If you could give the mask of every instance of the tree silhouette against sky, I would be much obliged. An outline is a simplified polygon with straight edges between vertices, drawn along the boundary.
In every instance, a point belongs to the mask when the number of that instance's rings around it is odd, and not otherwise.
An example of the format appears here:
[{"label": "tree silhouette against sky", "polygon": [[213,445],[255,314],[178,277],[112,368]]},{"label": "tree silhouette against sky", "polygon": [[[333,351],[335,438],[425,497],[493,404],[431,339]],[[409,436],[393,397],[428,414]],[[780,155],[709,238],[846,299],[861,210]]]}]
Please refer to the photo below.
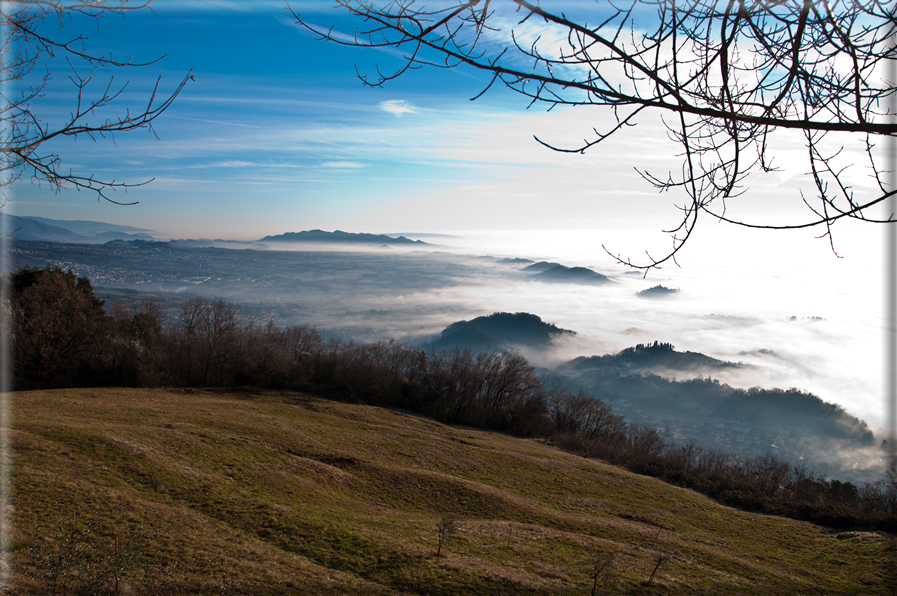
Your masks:
[{"label": "tree silhouette against sky", "polygon": [[[66,138],[114,139],[115,135],[140,129],[152,129],[152,124],[173,102],[190,78],[189,72],[171,91],[161,92],[161,76],[137,109],[123,107],[128,81],[118,81],[106,70],[148,66],[162,58],[142,63],[127,53],[104,55],[91,51],[83,34],[70,32],[82,30],[83,21],[91,21],[96,28],[111,17],[124,18],[128,12],[148,8],[152,1],[130,2],[126,0],[48,0],[43,2],[13,0],[0,3],[0,40],[3,59],[0,65],[0,124],[0,190],[3,194],[0,209],[9,201],[11,186],[23,176],[38,184],[47,184],[57,192],[65,188],[92,191],[101,199],[117,203],[108,193],[148,183],[99,178],[92,172],[76,172],[65,167],[59,154],[51,146],[55,139]],[[74,91],[69,115],[52,117],[40,108],[41,100],[54,90],[51,84],[55,75]],[[53,72],[52,62],[65,60],[68,68],[64,78]]]}]

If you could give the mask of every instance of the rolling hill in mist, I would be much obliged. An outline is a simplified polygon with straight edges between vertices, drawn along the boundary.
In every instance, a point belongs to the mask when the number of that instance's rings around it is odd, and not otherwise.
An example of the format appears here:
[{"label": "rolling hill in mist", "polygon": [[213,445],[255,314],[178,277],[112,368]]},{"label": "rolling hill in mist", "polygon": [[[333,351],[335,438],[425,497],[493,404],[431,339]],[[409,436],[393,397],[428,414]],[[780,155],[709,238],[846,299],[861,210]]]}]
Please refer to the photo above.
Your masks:
[{"label": "rolling hill in mist", "polygon": [[656,342],[652,344],[640,344],[617,353],[600,356],[579,357],[561,366],[559,370],[580,373],[601,373],[607,375],[620,375],[640,372],[667,373],[711,373],[729,369],[746,368],[745,364],[722,361],[696,352],[680,352],[675,350],[673,344]]},{"label": "rolling hill in mist", "polygon": [[541,261],[534,263],[530,264],[523,268],[522,271],[535,274],[536,273],[540,273],[552,268],[560,265],[560,263]]},{"label": "rolling hill in mist", "polygon": [[[568,267],[558,264],[553,264],[552,266],[536,273],[530,279],[546,283],[569,283],[591,285],[600,285],[607,284],[612,282],[607,276],[584,267]],[[526,270],[533,266],[531,266],[523,269]]]},{"label": "rolling hill in mist", "polygon": [[662,285],[657,285],[640,291],[636,294],[641,298],[663,298],[678,293],[679,289],[669,288]]},{"label": "rolling hill in mist", "polygon": [[[592,563],[612,560],[598,586],[605,593],[694,595],[698,594],[887,594],[893,561],[886,539],[877,533],[837,533],[804,522],[733,510],[702,496],[603,463],[565,453],[547,443],[446,425],[398,411],[332,402],[297,393],[123,389],[74,389],[17,393],[15,424],[12,431],[14,494],[11,591],[18,594],[61,593],[61,580],[69,593],[113,593],[113,567],[119,594],[468,594],[482,596],[505,594],[588,595],[594,583]],[[452,539],[437,557],[437,526],[445,519],[455,519]]]},{"label": "rolling hill in mist", "polygon": [[[654,341],[602,356],[580,357],[544,372],[574,391],[584,391],[601,399],[631,423],[645,424],[665,432],[669,440],[679,444],[693,443],[704,448],[745,456],[769,454],[798,464],[802,461],[816,470],[843,478],[874,480],[882,468],[884,452],[876,448],[873,434],[866,424],[837,405],[826,402],[814,395],[794,389],[740,389],[711,378],[721,376],[735,378],[756,368],[747,364],[724,361],[696,352],[678,352],[671,344]],[[464,348],[474,351],[503,352],[525,349],[550,352],[555,339],[576,334],[542,321],[540,317],[527,313],[496,313],[467,321],[460,321],[448,326],[437,339],[425,345],[430,350]]]},{"label": "rolling hill in mist", "polygon": [[575,332],[559,328],[552,324],[543,322],[540,317],[527,313],[514,313],[498,312],[491,315],[478,317],[469,321],[461,321],[451,324],[442,331],[441,336],[427,345],[432,349],[468,348],[473,351],[505,351],[520,347],[543,349],[549,349],[553,338],[575,334]]},{"label": "rolling hill in mist", "polygon": [[741,363],[725,362],[696,352],[677,352],[671,344],[656,342],[625,349],[615,354],[577,358],[558,367],[554,372],[573,389],[582,389],[600,398],[629,420],[665,429],[670,439],[680,443],[690,442],[723,452],[751,455],[769,454],[840,477],[874,478],[884,466],[884,452],[876,447],[874,437],[867,424],[835,404],[829,403],[812,394],[795,389],[736,388],[720,381],[718,377],[738,379],[740,374],[755,368]]}]

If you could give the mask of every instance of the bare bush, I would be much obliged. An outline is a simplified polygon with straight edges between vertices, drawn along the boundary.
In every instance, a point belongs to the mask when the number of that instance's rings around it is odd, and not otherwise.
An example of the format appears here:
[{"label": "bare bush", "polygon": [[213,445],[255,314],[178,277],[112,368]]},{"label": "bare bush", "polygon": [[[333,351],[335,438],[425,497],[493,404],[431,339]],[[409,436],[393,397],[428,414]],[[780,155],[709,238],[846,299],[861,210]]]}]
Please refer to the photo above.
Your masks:
[{"label": "bare bush", "polygon": [[460,527],[460,521],[455,515],[447,513],[441,516],[436,528],[437,532],[437,549],[436,556],[441,556],[443,547],[448,548],[450,544]]},{"label": "bare bush", "polygon": [[660,551],[655,557],[655,565],[648,580],[646,581],[647,585],[652,585],[656,575],[660,570],[662,566],[668,562],[672,557],[672,553],[665,551]]},{"label": "bare bush", "polygon": [[600,594],[610,593],[618,587],[619,583],[619,575],[614,566],[619,552],[612,552],[610,553],[597,553],[592,556],[589,562],[589,573],[592,581],[591,596],[596,596]]}]

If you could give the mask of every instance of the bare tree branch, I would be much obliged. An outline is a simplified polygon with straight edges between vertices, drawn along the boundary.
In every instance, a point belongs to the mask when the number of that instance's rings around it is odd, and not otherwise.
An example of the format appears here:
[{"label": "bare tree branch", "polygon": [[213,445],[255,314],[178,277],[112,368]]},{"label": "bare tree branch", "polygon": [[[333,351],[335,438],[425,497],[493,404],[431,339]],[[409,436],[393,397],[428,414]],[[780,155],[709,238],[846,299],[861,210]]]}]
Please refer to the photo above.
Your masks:
[{"label": "bare tree branch", "polygon": [[[73,16],[87,17],[99,23],[99,19],[108,15],[122,16],[134,10],[147,9],[154,1],[132,2],[125,0],[13,0],[0,3],[0,36],[4,60],[0,67],[0,190],[0,212],[9,199],[11,187],[18,179],[29,178],[36,184],[47,183],[58,192],[66,188],[92,191],[101,199],[118,204],[129,204],[110,198],[109,192],[148,184],[151,180],[133,183],[98,178],[92,174],[80,174],[64,170],[60,156],[52,151],[43,151],[49,141],[66,137],[108,138],[114,140],[114,135],[139,129],[152,129],[152,122],[167,110],[192,76],[190,71],[168,94],[160,95],[161,77],[157,79],[144,107],[134,112],[127,108],[117,117],[99,117],[98,111],[118,104],[129,83],[117,84],[113,75],[104,84],[99,80],[101,69],[139,67],[153,64],[165,56],[146,62],[136,62],[131,55],[126,61],[93,53],[87,47],[87,38],[80,34],[69,34],[65,28],[74,25]],[[68,117],[61,122],[51,125],[36,116],[35,104],[43,98],[51,82],[50,61],[65,59],[70,67],[69,81],[74,90],[73,108]],[[50,36],[48,21],[58,20],[57,37]],[[23,84],[28,85],[23,91],[15,88]],[[86,73],[78,68],[88,68]]]},{"label": "bare tree branch", "polygon": [[[641,177],[660,191],[674,191],[684,196],[680,224],[670,231],[673,241],[671,252],[642,264],[615,256],[623,264],[648,269],[672,261],[693,233],[700,213],[749,228],[786,229],[825,227],[822,236],[832,242],[832,225],[843,218],[882,223],[894,218],[873,216],[871,210],[891,195],[882,181],[888,170],[872,150],[874,138],[897,135],[897,127],[886,105],[897,90],[897,82],[883,78],[884,63],[897,59],[894,48],[887,41],[897,27],[894,4],[876,0],[651,0],[609,0],[593,8],[597,27],[551,11],[551,4],[527,0],[480,0],[429,2],[426,7],[416,0],[380,3],[372,0],[337,0],[337,5],[365,24],[349,38],[313,25],[294,12],[297,22],[327,41],[361,47],[392,47],[404,51],[404,64],[394,72],[378,72],[375,79],[359,72],[362,83],[378,87],[414,68],[469,66],[492,74],[491,81],[478,98],[497,82],[550,110],[558,106],[591,106],[612,109],[616,124],[603,132],[597,128],[579,145],[565,148],[542,137],[535,140],[554,151],[582,153],[637,124],[636,117],[652,112],[676,115],[664,121],[670,138],[681,148],[682,173],[659,176],[635,166]],[[806,164],[815,192],[807,221],[785,225],[743,221],[726,214],[726,200],[746,193],[745,181],[751,173],[773,171],[770,136],[787,129],[802,132],[807,143]],[[832,143],[853,147],[864,137],[864,156],[878,188],[853,190],[849,178],[859,165],[844,163],[844,155],[829,149]],[[536,20],[564,40],[559,49],[522,34]],[[517,16],[517,25],[506,26],[511,7]]]}]

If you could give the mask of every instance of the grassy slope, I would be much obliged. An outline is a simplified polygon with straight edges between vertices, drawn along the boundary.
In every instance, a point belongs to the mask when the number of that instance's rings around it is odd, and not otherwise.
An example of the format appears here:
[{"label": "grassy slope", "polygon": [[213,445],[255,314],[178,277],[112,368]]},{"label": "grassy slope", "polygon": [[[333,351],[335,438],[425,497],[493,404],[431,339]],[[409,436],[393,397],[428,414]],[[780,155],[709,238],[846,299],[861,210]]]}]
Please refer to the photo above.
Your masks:
[{"label": "grassy slope", "polygon": [[[543,443],[441,424],[388,410],[330,402],[295,394],[215,393],[127,389],[76,389],[14,394],[14,586],[22,593],[48,575],[47,555],[77,548],[60,537],[58,528],[67,520],[85,531],[95,554],[116,535],[123,545],[140,535],[142,558],[129,572],[135,593],[351,593],[588,594],[591,586],[587,571],[590,555],[618,551],[617,566],[626,593],[715,594],[883,594],[892,555],[884,538],[870,534],[836,535],[810,524],[734,511],[692,493],[597,462],[575,457]],[[445,556],[435,557],[436,525],[444,511],[464,516],[463,526]],[[658,573],[653,586],[644,585],[660,549],[675,555]]]}]

